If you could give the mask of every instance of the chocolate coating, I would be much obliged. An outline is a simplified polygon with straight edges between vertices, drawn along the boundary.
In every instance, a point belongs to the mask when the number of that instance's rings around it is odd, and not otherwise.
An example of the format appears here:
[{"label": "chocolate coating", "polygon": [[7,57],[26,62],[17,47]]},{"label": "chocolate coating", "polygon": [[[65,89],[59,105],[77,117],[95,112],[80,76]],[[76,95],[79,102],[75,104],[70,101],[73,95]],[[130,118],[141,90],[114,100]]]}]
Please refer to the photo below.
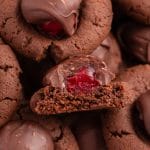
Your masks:
[{"label": "chocolate coating", "polygon": [[114,36],[110,33],[107,37],[100,45],[92,54],[93,55],[98,57],[104,61],[107,65],[110,70],[114,73],[118,73],[120,68],[120,66],[122,62],[121,54],[120,52],[120,48],[118,43]]},{"label": "chocolate coating", "polygon": [[43,86],[50,85],[53,87],[59,87],[60,89],[64,89],[66,88],[65,81],[66,83],[66,78],[71,75],[75,74],[80,68],[84,67],[88,67],[89,73],[92,74],[94,73],[96,77],[96,79],[100,84],[101,85],[106,85],[108,84],[114,79],[115,75],[108,69],[106,63],[94,56],[87,55],[85,56],[76,56],[71,58],[66,61],[65,60],[62,64],[58,65],[54,68],[49,70],[45,76],[43,80]]},{"label": "chocolate coating", "polygon": [[0,130],[0,150],[54,150],[53,142],[50,135],[46,130],[39,125],[33,122],[27,122],[15,121],[9,123]]},{"label": "chocolate coating", "polygon": [[127,52],[133,55],[141,61],[145,63],[150,63],[150,28],[149,26],[139,25],[131,23],[128,23],[120,27],[120,29],[118,33],[118,38],[119,36],[120,43]]},{"label": "chocolate coating", "polygon": [[137,102],[137,107],[140,113],[140,117],[139,115],[140,118],[144,123],[145,128],[148,134],[150,135],[150,90],[148,91],[140,96],[140,97]]},{"label": "chocolate coating", "polygon": [[59,22],[60,22],[67,34],[71,36],[75,31],[77,28],[79,12],[79,8],[80,6],[81,0],[54,0],[56,1],[52,0],[22,0],[21,4],[22,12],[24,17],[28,23],[37,24],[43,23],[49,21],[56,20]]}]

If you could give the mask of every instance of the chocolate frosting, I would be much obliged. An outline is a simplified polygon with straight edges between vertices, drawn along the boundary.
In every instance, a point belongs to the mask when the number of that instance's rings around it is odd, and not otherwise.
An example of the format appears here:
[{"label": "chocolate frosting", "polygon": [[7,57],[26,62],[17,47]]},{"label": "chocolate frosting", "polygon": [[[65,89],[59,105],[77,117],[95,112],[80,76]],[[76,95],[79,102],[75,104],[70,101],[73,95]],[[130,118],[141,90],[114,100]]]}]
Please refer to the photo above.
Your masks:
[{"label": "chocolate frosting", "polygon": [[140,113],[140,119],[143,120],[145,128],[148,134],[150,135],[150,90],[148,91],[142,95],[141,96],[138,100],[137,103],[137,107]]},{"label": "chocolate frosting", "polygon": [[24,17],[28,23],[36,24],[40,24],[48,21],[55,20],[59,21],[62,25],[67,34],[70,35],[74,34],[74,33],[77,28],[79,12],[79,8],[80,6],[81,0],[22,0],[21,5],[22,13]]},{"label": "chocolate frosting", "polygon": [[54,150],[54,147],[53,142],[49,133],[43,128],[39,125],[35,123],[30,121],[31,122],[25,121],[27,122],[15,121],[14,121],[9,123],[0,130],[0,150]]},{"label": "chocolate frosting", "polygon": [[65,61],[64,62],[49,70],[48,71],[44,77],[43,80],[43,85],[46,86],[46,85],[50,85],[53,87],[57,87],[64,90],[66,87],[65,81],[67,76],[70,76],[71,73],[73,75],[80,67],[84,66],[88,66],[88,69],[89,75],[95,74],[96,79],[99,83],[101,85],[106,85],[110,83],[115,77],[115,74],[111,72],[105,63],[105,62],[98,58],[94,56],[87,55],[85,56],[80,56],[74,57]]},{"label": "chocolate frosting", "polygon": [[113,73],[117,73],[119,72],[119,68],[122,61],[121,56],[119,45],[114,36],[110,33],[104,41],[95,49],[91,55],[98,57],[106,63],[108,67]]}]

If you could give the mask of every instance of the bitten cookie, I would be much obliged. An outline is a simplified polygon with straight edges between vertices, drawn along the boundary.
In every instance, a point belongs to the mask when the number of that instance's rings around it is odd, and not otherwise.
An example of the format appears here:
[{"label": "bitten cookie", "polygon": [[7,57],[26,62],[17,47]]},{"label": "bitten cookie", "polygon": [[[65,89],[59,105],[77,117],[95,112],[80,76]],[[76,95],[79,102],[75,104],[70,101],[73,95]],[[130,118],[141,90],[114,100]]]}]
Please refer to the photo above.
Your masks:
[{"label": "bitten cookie", "polygon": [[81,7],[80,19],[77,31],[73,36],[60,40],[54,40],[47,38],[43,35],[38,32],[32,25],[27,23],[23,17],[21,11],[20,0],[12,1],[6,0],[1,2],[0,9],[0,35],[18,52],[22,54],[35,60],[39,61],[45,57],[49,51],[54,61],[58,62],[73,55],[80,54],[88,54],[92,52],[105,38],[109,32],[111,27],[112,15],[112,8],[110,0],[83,0]]},{"label": "bitten cookie", "polygon": [[148,0],[111,0],[114,2],[114,6],[117,7],[118,7],[119,10],[125,12],[125,14],[126,14],[136,20],[142,23],[146,24],[150,24],[150,1]]},{"label": "bitten cookie", "polygon": [[0,126],[1,126],[6,123],[17,108],[18,105],[23,96],[22,90],[22,86],[19,79],[21,72],[21,70],[17,60],[14,54],[9,46],[4,44],[1,39],[0,46],[0,85]]},{"label": "bitten cookie", "polygon": [[84,111],[103,108],[106,107],[122,107],[129,103],[131,98],[129,98],[131,94],[128,85],[124,82],[112,82],[115,76],[108,68],[104,62],[100,58],[93,56],[87,55],[85,56],[77,56],[69,59],[48,71],[43,80],[43,84],[44,88],[42,88],[33,95],[30,102],[31,109],[35,112],[39,114],[49,115],[50,114],[66,113],[78,111]]}]

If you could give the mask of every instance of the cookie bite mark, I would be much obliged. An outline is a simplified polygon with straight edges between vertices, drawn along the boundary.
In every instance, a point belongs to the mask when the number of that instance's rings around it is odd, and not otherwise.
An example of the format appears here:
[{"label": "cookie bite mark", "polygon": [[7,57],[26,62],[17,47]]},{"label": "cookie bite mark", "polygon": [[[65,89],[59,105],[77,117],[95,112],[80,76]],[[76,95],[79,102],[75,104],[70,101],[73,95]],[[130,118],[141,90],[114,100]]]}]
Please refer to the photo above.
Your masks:
[{"label": "cookie bite mark", "polygon": [[50,115],[48,114],[66,113],[78,111],[86,111],[96,109],[100,109],[106,107],[124,107],[128,103],[130,103],[129,99],[130,95],[129,88],[126,83],[119,82],[113,83],[112,81],[114,78],[114,74],[109,71],[104,62],[102,62],[99,58],[92,56],[80,56],[74,57],[66,61],[52,69],[48,71],[43,80],[44,87],[35,93],[32,97],[30,103],[31,109],[35,112],[39,114]]}]

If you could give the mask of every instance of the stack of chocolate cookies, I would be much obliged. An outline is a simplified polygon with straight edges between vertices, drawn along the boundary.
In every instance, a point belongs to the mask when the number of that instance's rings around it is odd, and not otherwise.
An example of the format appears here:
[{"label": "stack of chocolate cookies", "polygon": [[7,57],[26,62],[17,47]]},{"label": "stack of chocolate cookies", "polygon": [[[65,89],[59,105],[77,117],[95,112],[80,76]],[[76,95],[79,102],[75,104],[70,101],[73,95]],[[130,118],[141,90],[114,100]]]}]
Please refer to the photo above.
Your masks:
[{"label": "stack of chocolate cookies", "polygon": [[150,0],[14,0],[0,0],[0,50],[1,54],[0,59],[0,150],[150,150],[150,47]]}]

